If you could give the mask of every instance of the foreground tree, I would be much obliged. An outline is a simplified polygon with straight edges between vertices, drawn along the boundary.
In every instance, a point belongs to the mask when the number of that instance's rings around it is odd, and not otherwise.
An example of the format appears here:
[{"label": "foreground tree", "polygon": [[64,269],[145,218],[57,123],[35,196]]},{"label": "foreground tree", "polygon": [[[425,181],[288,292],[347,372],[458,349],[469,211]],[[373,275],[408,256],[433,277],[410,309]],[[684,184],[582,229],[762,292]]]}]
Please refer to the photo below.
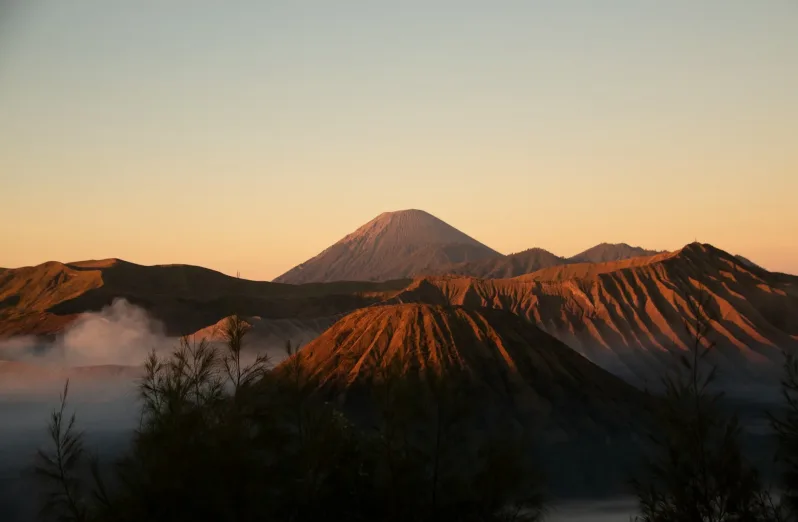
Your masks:
[{"label": "foreground tree", "polygon": [[81,522],[87,519],[87,513],[84,495],[84,483],[81,466],[84,456],[83,439],[82,434],[75,429],[76,418],[74,412],[70,417],[65,416],[69,385],[68,379],[60,398],[60,408],[52,413],[48,431],[53,447],[50,452],[40,450],[37,455],[36,473],[46,485],[45,502],[42,508],[42,514],[53,517],[60,521],[69,522]]},{"label": "foreground tree", "polygon": [[249,387],[261,377],[268,368],[269,360],[265,354],[257,354],[253,363],[245,364],[242,359],[245,338],[251,330],[251,325],[236,314],[227,318],[222,328],[221,332],[225,348],[224,352],[221,356],[221,361],[224,367],[227,378],[233,387],[233,395],[237,395]]},{"label": "foreground tree", "polygon": [[771,415],[771,423],[778,437],[779,447],[777,459],[781,465],[781,479],[780,484],[782,504],[791,520],[798,520],[798,357],[794,354],[785,353],[784,374],[781,384],[782,393],[786,406],[783,412],[778,415]]},{"label": "foreground tree", "polygon": [[654,451],[646,462],[645,477],[635,481],[641,513],[637,520],[649,522],[681,521],[689,522],[754,521],[779,520],[779,512],[762,486],[757,471],[744,458],[740,446],[741,429],[737,417],[724,414],[719,404],[722,394],[710,390],[717,369],[706,361],[715,344],[707,338],[711,330],[710,295],[701,289],[687,304],[685,324],[692,342],[687,351],[678,357],[678,368],[664,379],[665,394],[655,420],[655,430],[651,436]]}]

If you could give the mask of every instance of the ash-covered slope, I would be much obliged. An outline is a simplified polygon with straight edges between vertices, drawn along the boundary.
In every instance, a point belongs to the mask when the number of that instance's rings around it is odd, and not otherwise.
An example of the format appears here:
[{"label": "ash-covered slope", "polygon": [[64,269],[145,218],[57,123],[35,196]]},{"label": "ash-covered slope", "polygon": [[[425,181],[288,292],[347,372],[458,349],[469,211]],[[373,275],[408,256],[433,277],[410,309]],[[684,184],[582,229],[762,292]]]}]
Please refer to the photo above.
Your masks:
[{"label": "ash-covered slope", "polygon": [[297,284],[315,282],[346,281],[384,281],[404,278],[423,273],[435,272],[436,268],[501,255],[435,217],[421,210],[406,210],[394,212],[383,213],[319,254],[275,279],[279,283]]},{"label": "ash-covered slope", "polygon": [[467,375],[469,386],[484,401],[492,415],[515,419],[522,423],[533,419],[537,427],[557,437],[590,433],[625,432],[647,402],[641,392],[595,365],[528,321],[506,311],[420,304],[372,306],[352,313],[337,322],[298,354],[304,369],[317,378],[322,389],[351,403],[370,391],[370,386],[388,366],[397,361],[403,373],[415,378],[431,372],[449,378]]},{"label": "ash-covered slope", "polygon": [[461,277],[433,277],[420,279],[390,301],[462,305],[470,307],[490,307],[508,310],[528,319],[601,366],[634,382],[658,383],[666,364],[672,364],[671,353],[686,350],[691,340],[683,320],[692,316],[687,301],[706,291],[712,331],[711,337],[717,344],[710,359],[720,366],[720,376],[731,382],[779,382],[774,376],[780,371],[783,350],[798,350],[798,277],[773,273],[743,264],[735,257],[710,245],[693,243],[677,252],[602,264],[579,264],[554,267],[513,279],[485,280]]}]

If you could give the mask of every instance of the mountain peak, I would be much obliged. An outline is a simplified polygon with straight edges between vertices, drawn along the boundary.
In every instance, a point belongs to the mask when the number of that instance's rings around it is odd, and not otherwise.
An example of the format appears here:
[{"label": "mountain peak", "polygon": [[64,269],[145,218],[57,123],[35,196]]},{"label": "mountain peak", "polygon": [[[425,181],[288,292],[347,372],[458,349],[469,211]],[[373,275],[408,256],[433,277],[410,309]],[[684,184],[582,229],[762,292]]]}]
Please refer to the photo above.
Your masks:
[{"label": "mountain peak", "polygon": [[416,209],[381,213],[316,256],[279,277],[274,281],[294,284],[348,280],[384,280],[408,278],[420,273],[450,264],[476,260],[501,255],[493,250],[429,213]]},{"label": "mountain peak", "polygon": [[411,303],[368,307],[347,315],[305,347],[298,355],[309,374],[319,377],[321,386],[337,395],[350,389],[349,398],[368,388],[390,363],[398,360],[402,372],[408,375],[438,374],[452,376],[460,372],[467,373],[483,394],[496,395],[493,405],[525,405],[537,414],[557,416],[559,425],[569,416],[559,413],[567,409],[570,415],[581,409],[587,415],[587,403],[599,404],[618,415],[629,416],[618,408],[617,402],[642,404],[642,396],[632,387],[598,367],[531,323],[508,311]]},{"label": "mountain peak", "polygon": [[66,263],[66,265],[73,268],[90,269],[99,269],[108,268],[116,265],[131,264],[119,258],[107,258],[96,260],[95,259],[89,260],[79,261]]},{"label": "mountain peak", "polygon": [[432,214],[420,209],[413,209],[405,209],[401,210],[391,211],[382,212],[376,219],[393,216],[406,215],[412,215],[434,217]]},{"label": "mountain peak", "polygon": [[578,254],[568,259],[568,263],[601,263],[614,261],[618,261],[635,257],[650,256],[662,253],[658,251],[645,249],[641,247],[633,246],[626,243],[611,243],[603,242]]},{"label": "mountain peak", "polygon": [[605,248],[609,247],[628,248],[640,248],[638,247],[634,247],[629,244],[625,242],[615,243],[606,242],[602,242],[597,245],[597,246],[592,248],[598,248],[600,247]]},{"label": "mountain peak", "polygon": [[388,240],[406,245],[432,245],[463,244],[485,246],[434,216],[422,210],[411,209],[402,211],[386,212],[381,214],[345,237],[342,241],[346,242],[367,241],[384,241]]}]

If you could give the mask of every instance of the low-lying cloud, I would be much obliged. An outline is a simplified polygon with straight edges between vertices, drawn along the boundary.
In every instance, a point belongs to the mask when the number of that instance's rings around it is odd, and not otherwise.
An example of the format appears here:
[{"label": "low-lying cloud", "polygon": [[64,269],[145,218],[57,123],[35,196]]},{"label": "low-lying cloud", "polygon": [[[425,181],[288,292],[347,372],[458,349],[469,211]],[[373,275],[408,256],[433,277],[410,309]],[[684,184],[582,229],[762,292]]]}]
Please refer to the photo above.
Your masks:
[{"label": "low-lying cloud", "polygon": [[51,364],[61,366],[126,365],[141,365],[151,350],[161,351],[175,346],[176,340],[165,336],[163,325],[151,318],[145,310],[130,303],[123,299],[115,299],[113,303],[100,311],[84,313],[51,343],[43,343],[34,337],[18,337],[0,342],[0,359],[41,364]]},{"label": "low-lying cloud", "polygon": [[83,314],[51,343],[29,336],[0,340],[0,520],[30,520],[35,513],[38,500],[29,495],[31,485],[25,479],[33,463],[36,449],[48,445],[47,426],[51,412],[58,406],[59,394],[69,378],[69,399],[68,414],[75,411],[80,431],[85,429],[87,446],[93,452],[121,451],[139,420],[139,405],[137,395],[137,378],[141,375],[140,367],[151,350],[162,351],[174,348],[178,340],[164,336],[163,327],[140,308],[120,298],[100,311]]},{"label": "low-lying cloud", "polygon": [[60,341],[65,364],[69,365],[104,364],[114,364],[135,365],[142,364],[150,350],[161,350],[173,342],[164,335],[162,325],[150,318],[146,311],[119,298],[99,313],[88,313],[81,316],[65,333]]}]

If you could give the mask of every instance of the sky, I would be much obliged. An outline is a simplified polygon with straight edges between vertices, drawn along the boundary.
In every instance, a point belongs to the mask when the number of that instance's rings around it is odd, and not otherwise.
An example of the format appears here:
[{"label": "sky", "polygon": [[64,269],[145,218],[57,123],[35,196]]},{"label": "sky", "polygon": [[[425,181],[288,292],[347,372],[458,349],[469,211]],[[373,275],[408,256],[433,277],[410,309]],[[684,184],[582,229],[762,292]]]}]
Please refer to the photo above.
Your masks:
[{"label": "sky", "polygon": [[412,208],[424,209],[495,249],[508,254],[537,246],[567,257],[600,242],[620,242],[671,251],[697,239],[747,257],[769,269],[798,274],[798,4],[794,0],[544,1],[235,1],[8,0],[0,9],[0,267],[115,257],[142,264],[183,263],[200,265],[251,279],[271,279],[317,253],[382,212]]}]

